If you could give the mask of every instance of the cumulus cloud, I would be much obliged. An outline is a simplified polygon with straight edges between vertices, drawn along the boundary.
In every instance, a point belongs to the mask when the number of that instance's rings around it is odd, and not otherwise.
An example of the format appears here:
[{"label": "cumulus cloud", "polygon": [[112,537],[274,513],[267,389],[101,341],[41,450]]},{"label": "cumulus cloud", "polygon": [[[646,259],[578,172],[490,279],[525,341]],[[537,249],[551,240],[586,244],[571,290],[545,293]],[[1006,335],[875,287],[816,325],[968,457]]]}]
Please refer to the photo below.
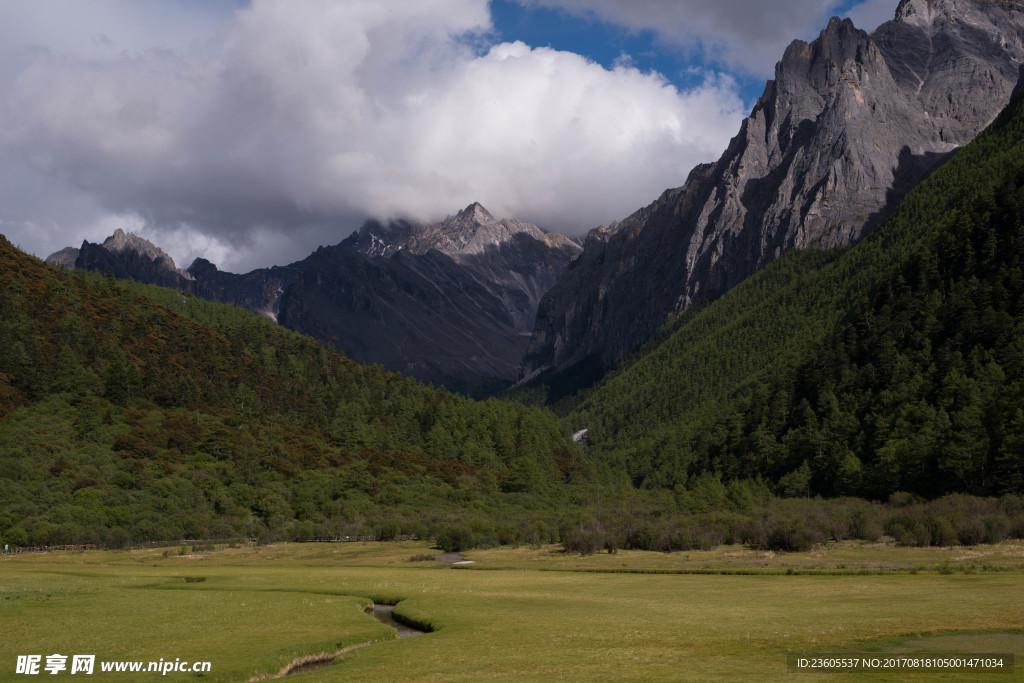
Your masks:
[{"label": "cumulus cloud", "polygon": [[151,48],[180,49],[190,48],[215,36],[221,19],[238,8],[238,0],[178,0],[174,2],[139,2],[135,0],[89,0],[86,4],[79,0],[5,0],[0,5],[0,45],[11,46],[26,43],[39,46],[58,47],[62,53],[78,57],[101,58],[116,56],[125,51],[137,51]]},{"label": "cumulus cloud", "polygon": [[[33,210],[62,226],[70,244],[120,221],[155,240],[181,262],[205,252],[225,267],[243,269],[301,257],[318,243],[337,242],[368,216],[437,219],[477,200],[498,214],[529,219],[549,228],[576,234],[625,215],[654,199],[663,188],[679,185],[693,164],[717,158],[744,115],[733,81],[709,72],[701,88],[680,92],[659,75],[637,71],[625,61],[610,70],[571,53],[507,42],[482,49],[491,26],[486,0],[350,0],[261,0],[230,14],[211,37],[169,45],[97,57],[53,48],[19,53],[19,65],[0,80],[3,102],[0,159],[25,169],[38,200],[40,178],[52,183],[51,203],[61,206],[71,196],[84,213],[72,227],[66,211],[29,203],[26,195],[0,174],[0,224],[22,227],[22,240],[40,251],[64,245],[27,226],[40,224]],[[124,39],[105,25],[86,25],[82,50],[107,50]]]},{"label": "cumulus cloud", "polygon": [[838,13],[851,16],[858,27],[871,31],[884,20],[892,18],[897,0],[865,0],[853,3],[852,10],[840,11],[851,4],[848,0],[677,0],[515,0],[523,5],[555,8],[580,16],[594,18],[638,31],[651,31],[663,42],[749,75],[769,77],[788,43],[795,38],[808,39],[816,36],[830,15]]}]

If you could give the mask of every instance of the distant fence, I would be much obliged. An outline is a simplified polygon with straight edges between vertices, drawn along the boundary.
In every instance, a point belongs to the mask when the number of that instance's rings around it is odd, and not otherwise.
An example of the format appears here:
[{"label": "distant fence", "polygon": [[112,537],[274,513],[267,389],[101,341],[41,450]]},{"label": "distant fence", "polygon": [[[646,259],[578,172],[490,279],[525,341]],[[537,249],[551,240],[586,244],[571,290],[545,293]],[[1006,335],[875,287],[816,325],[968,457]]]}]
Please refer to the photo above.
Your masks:
[{"label": "distant fence", "polygon": [[[368,534],[366,535],[349,535],[341,536],[319,537],[313,538],[304,542],[325,543],[362,542],[380,541],[378,534]],[[406,541],[417,540],[417,536],[406,534],[392,537],[390,540],[397,541]]]},{"label": "distant fence", "polygon": [[8,554],[41,553],[55,551],[76,551],[96,549],[96,544],[69,544],[67,545],[37,546],[23,547],[18,546],[8,550]]},{"label": "distant fence", "polygon": [[[64,544],[60,545],[14,547],[6,549],[5,554],[44,553],[58,551],[78,551],[91,550],[104,547],[94,544]],[[123,549],[131,549],[165,547],[180,545],[210,545],[218,543],[227,543],[238,542],[238,538],[210,540],[187,539],[176,541],[151,541],[131,544]],[[378,534],[365,534],[363,535],[342,535],[318,537],[301,542],[324,543],[371,542],[380,540]],[[408,534],[394,536],[391,540],[396,541],[408,541],[417,540],[417,536]],[[246,542],[257,543],[259,539],[249,538]]]},{"label": "distant fence", "polygon": [[[7,548],[5,554],[43,553],[57,551],[76,551],[91,550],[99,548],[103,549],[108,547],[98,544],[60,544],[41,546],[16,546],[12,548]],[[117,549],[136,549],[141,548],[164,547],[175,545],[211,544],[221,542],[227,543],[238,539],[209,540],[185,539],[178,541],[154,541],[135,543]]]}]

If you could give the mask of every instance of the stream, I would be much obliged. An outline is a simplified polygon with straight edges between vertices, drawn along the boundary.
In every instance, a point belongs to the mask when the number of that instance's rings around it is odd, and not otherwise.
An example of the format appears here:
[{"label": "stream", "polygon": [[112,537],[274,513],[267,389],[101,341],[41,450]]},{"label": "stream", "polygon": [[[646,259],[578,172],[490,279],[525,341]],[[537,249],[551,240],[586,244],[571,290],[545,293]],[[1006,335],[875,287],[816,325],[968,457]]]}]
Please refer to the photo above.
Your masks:
[{"label": "stream", "polygon": [[[399,638],[403,638],[421,635],[425,632],[406,625],[396,620],[393,615],[394,605],[388,605],[373,603],[372,615],[379,621],[395,629]],[[368,642],[348,647],[335,654],[291,666],[277,677],[289,676],[314,671],[325,668],[333,664],[336,658],[347,651],[372,644]]]},{"label": "stream", "polygon": [[375,604],[373,606],[373,616],[381,622],[393,628],[397,631],[399,638],[403,638],[420,635],[425,632],[406,625],[396,620],[393,615],[394,605]]}]

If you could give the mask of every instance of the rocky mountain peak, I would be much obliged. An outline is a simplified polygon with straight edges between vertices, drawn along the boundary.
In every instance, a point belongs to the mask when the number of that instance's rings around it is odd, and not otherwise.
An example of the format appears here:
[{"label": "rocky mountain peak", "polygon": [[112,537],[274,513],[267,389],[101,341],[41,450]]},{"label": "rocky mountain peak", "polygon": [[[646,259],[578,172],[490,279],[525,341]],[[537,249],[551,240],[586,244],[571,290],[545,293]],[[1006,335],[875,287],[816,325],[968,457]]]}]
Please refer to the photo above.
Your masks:
[{"label": "rocky mountain peak", "polygon": [[195,285],[193,275],[177,268],[172,258],[161,249],[148,240],[119,228],[101,244],[94,244],[84,239],[79,249],[68,247],[52,254],[47,259],[48,263],[66,268],[77,268],[112,272],[115,277],[138,280],[192,291]]},{"label": "rocky mountain peak", "polygon": [[844,246],[863,237],[883,221],[897,202],[955,149],[971,140],[1004,108],[1020,79],[1024,56],[1024,0],[902,0],[894,17],[869,35],[847,19],[833,18],[813,42],[793,41],[786,50],[764,92],[717,163],[695,168],[685,183],[611,228],[590,233],[584,252],[540,303],[533,339],[524,362],[525,374],[546,367],[564,369],[593,357],[607,367],[653,335],[671,313],[683,311],[697,301],[714,298],[791,248]]},{"label": "rocky mountain peak", "polygon": [[495,218],[489,211],[478,202],[474,202],[456,214],[456,218],[462,220],[469,220],[481,223],[493,222]]},{"label": "rocky mountain peak", "polygon": [[102,246],[111,252],[121,254],[129,250],[146,257],[153,261],[164,261],[171,269],[176,269],[172,258],[161,249],[148,240],[118,227],[114,233],[103,242]]},{"label": "rocky mountain peak", "polygon": [[371,257],[391,257],[403,250],[421,255],[435,249],[458,262],[477,257],[525,236],[550,247],[574,255],[582,249],[569,238],[553,233],[547,233],[534,224],[507,218],[497,219],[480,202],[476,202],[436,223],[422,224],[401,220],[392,221],[386,224],[370,220],[364,225],[355,241],[355,249]]},{"label": "rocky mountain peak", "polygon": [[896,10],[894,20],[902,23],[921,25],[928,25],[932,23],[934,13],[936,4],[934,0],[901,0]]},{"label": "rocky mountain peak", "polygon": [[1024,1],[1020,0],[901,0],[895,12],[894,23],[930,30],[932,26],[945,22],[956,22],[979,26],[990,25],[993,11],[1001,12],[1024,10]]},{"label": "rocky mountain peak", "polygon": [[217,274],[219,271],[216,265],[202,257],[197,257],[187,269],[188,273],[196,277],[212,276]]},{"label": "rocky mountain peak", "polygon": [[74,247],[66,247],[51,254],[45,259],[46,263],[66,269],[73,269],[79,254],[79,249]]},{"label": "rocky mountain peak", "polygon": [[497,219],[479,203],[473,203],[465,209],[427,230],[425,236],[431,248],[435,248],[456,259],[473,254],[482,254],[490,247],[497,247],[511,240],[515,234],[525,233],[539,241],[543,241],[543,232],[537,226],[512,219]]},{"label": "rocky mountain peak", "polygon": [[833,17],[817,39],[811,43],[798,40],[790,44],[776,68],[776,82],[769,86],[769,99],[773,93],[777,99],[777,110],[793,109],[801,117],[815,113],[835,99],[843,90],[837,86],[844,83],[857,85],[864,78],[865,72],[878,74],[882,57],[866,32],[855,27],[851,20]]},{"label": "rocky mountain peak", "polygon": [[[110,266],[109,258],[134,261],[149,262],[149,267],[168,272],[187,280],[193,279],[191,275],[177,268],[172,258],[161,249],[148,240],[119,228],[101,244],[97,245],[84,240],[80,248],[67,247],[52,254],[45,259],[48,263],[70,269],[77,267],[89,268],[95,266],[97,258]],[[116,274],[132,278],[131,274],[122,274],[119,268],[114,268]],[[102,251],[110,256],[102,257]]]}]

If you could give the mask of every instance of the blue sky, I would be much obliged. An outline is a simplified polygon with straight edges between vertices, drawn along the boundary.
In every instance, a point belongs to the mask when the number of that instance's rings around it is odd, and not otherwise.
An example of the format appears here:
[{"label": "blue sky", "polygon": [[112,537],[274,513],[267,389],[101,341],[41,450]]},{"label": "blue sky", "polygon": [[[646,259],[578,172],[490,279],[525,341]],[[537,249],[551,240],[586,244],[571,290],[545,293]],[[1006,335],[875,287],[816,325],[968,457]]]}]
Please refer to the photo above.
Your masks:
[{"label": "blue sky", "polygon": [[236,0],[3,0],[0,11],[0,233],[40,257],[83,240],[100,241],[120,227],[152,239],[185,267],[199,255],[235,272],[301,258],[320,244],[337,243],[368,218],[435,221],[479,200],[495,215],[515,217],[573,236],[625,217],[683,182],[694,165],[718,159],[793,38],[813,39],[834,13],[848,13],[869,30],[894,13],[894,0]]},{"label": "blue sky", "polygon": [[[717,66],[702,59],[702,55],[686,51],[678,46],[668,45],[649,29],[635,30],[591,16],[580,17],[559,9],[537,6],[526,6],[512,0],[491,0],[491,11],[497,40],[506,41],[520,40],[534,47],[549,47],[582,55],[610,69],[624,60],[642,71],[657,71],[680,89],[689,89],[700,85],[705,77],[705,70]],[[746,74],[733,74],[742,87],[744,101],[751,102],[759,96],[764,86],[764,79]]]},{"label": "blue sky", "polygon": [[[558,7],[556,2],[549,6],[514,0],[490,0],[490,7],[496,39],[509,41],[520,40],[534,47],[546,46],[580,54],[610,69],[624,59],[642,71],[657,71],[682,90],[699,86],[709,70],[722,70],[736,80],[743,101],[750,106],[761,95],[774,63],[771,59],[763,60],[758,68],[744,68],[734,63],[726,63],[701,50],[698,40],[677,43],[660,35],[650,28],[637,28],[602,19],[598,12],[574,12]],[[811,40],[824,25],[823,21],[831,16],[852,16],[859,27],[870,31],[883,21],[891,18],[895,8],[895,1],[844,0],[819,3],[816,14],[819,20],[810,29],[777,36],[783,41],[798,39]]]}]

